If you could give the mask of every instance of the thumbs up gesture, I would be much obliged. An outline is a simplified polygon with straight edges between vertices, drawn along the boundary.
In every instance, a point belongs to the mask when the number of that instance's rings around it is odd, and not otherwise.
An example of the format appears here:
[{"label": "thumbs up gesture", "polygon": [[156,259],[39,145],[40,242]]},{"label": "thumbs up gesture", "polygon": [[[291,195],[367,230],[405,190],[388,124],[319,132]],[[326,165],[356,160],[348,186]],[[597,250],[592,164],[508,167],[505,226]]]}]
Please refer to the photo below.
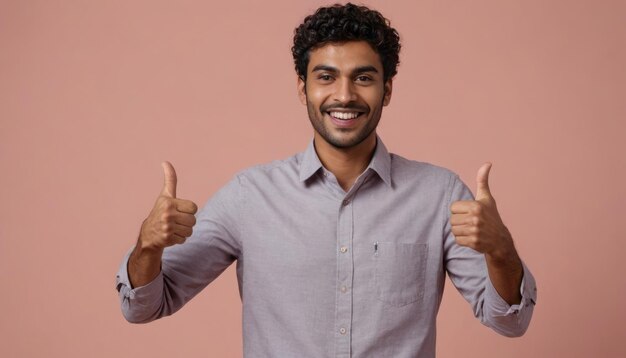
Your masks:
[{"label": "thumbs up gesture", "polygon": [[164,161],[162,165],[164,172],[164,185],[149,215],[143,222],[139,240],[142,247],[148,249],[161,250],[168,246],[184,243],[187,237],[192,236],[192,228],[195,224],[196,220],[194,215],[197,211],[197,205],[191,201],[176,198],[176,192],[177,178],[175,170],[171,163]]},{"label": "thumbs up gesture", "polygon": [[476,179],[478,185],[474,201],[456,201],[450,205],[451,215],[450,220],[452,231],[458,244],[470,248],[494,258],[504,260],[510,256],[515,250],[510,232],[503,223],[497,209],[496,203],[489,189],[488,178],[492,163],[484,163],[478,171]]}]

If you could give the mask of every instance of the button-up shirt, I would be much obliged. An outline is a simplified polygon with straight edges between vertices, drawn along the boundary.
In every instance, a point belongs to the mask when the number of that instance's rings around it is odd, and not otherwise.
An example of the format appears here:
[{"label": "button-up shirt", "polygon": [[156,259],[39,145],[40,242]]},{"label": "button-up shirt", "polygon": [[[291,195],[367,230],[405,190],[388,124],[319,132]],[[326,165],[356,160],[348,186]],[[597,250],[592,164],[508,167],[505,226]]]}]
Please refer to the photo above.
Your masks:
[{"label": "button-up shirt", "polygon": [[132,247],[121,262],[116,281],[124,317],[131,323],[144,323],[175,313],[235,261],[239,291],[242,303],[244,357],[435,357],[436,316],[442,297],[446,273],[482,323],[504,336],[519,336],[527,330],[536,300],[535,280],[524,263],[520,305],[509,305],[499,296],[489,278],[484,255],[456,243],[450,224],[450,204],[458,200],[474,200],[473,194],[454,172],[432,164],[407,159],[389,152],[379,136],[371,162],[348,191],[343,190],[334,175],[321,164],[312,139],[305,151],[284,159],[242,170],[212,196],[197,214],[193,234],[182,244],[166,248],[163,253],[160,274],[147,285],[133,288],[128,280],[127,265]]}]

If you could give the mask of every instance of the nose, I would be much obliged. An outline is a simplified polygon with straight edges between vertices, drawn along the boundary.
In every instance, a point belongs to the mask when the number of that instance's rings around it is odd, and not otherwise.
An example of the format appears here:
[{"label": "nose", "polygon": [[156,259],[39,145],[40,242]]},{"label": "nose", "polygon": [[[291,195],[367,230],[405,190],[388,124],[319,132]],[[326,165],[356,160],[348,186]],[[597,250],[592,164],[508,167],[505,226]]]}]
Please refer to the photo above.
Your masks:
[{"label": "nose", "polygon": [[346,103],[352,102],[356,100],[356,94],[353,81],[348,79],[345,79],[337,81],[337,89],[335,95],[335,100],[342,103]]}]

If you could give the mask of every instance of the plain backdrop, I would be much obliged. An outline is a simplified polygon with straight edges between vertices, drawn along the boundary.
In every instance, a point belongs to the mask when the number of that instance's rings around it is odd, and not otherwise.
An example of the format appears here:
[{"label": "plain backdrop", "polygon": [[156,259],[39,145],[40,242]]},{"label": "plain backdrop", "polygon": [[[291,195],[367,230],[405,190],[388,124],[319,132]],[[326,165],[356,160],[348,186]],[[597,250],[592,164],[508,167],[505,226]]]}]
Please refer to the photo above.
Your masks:
[{"label": "plain backdrop", "polygon": [[[241,305],[233,265],[174,316],[143,325],[128,324],[121,314],[114,278],[124,253],[134,245],[141,222],[149,212],[164,182],[160,161],[171,160],[178,173],[178,196],[202,205],[240,169],[303,152],[313,133],[305,110],[296,97],[296,77],[290,51],[294,27],[324,2],[314,1],[0,1],[0,350],[1,357],[241,357]],[[401,61],[390,106],[385,108],[378,132],[392,153],[442,166],[457,172],[475,193],[475,175],[482,162],[491,161],[490,187],[520,253],[537,278],[539,298],[527,335],[514,339],[502,337],[480,324],[458,292],[448,282],[438,318],[438,357],[626,357],[624,253],[626,93],[626,5],[624,1],[486,1],[425,1],[366,2],[383,13],[402,36]]]}]

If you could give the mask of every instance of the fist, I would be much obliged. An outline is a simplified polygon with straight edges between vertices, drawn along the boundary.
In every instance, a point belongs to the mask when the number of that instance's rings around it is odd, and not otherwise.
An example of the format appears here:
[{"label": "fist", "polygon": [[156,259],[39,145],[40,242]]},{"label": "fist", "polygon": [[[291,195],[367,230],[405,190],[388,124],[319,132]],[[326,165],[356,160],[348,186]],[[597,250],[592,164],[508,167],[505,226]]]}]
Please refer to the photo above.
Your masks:
[{"label": "fist", "polygon": [[176,244],[181,244],[185,242],[186,238],[192,235],[192,227],[196,224],[196,219],[194,215],[197,211],[197,205],[191,201],[176,198],[176,192],[177,176],[172,164],[166,161],[161,164],[164,170],[164,185],[149,215],[143,222],[139,240],[143,248],[157,250],[161,250],[169,246]]},{"label": "fist", "polygon": [[469,247],[477,251],[490,256],[504,258],[513,250],[513,243],[511,235],[509,231],[503,223],[497,209],[496,203],[490,192],[488,181],[488,177],[492,164],[486,162],[479,170],[477,174],[477,189],[474,201],[456,201],[450,205],[451,215],[450,221],[452,232],[455,236],[456,241],[459,245]]}]

